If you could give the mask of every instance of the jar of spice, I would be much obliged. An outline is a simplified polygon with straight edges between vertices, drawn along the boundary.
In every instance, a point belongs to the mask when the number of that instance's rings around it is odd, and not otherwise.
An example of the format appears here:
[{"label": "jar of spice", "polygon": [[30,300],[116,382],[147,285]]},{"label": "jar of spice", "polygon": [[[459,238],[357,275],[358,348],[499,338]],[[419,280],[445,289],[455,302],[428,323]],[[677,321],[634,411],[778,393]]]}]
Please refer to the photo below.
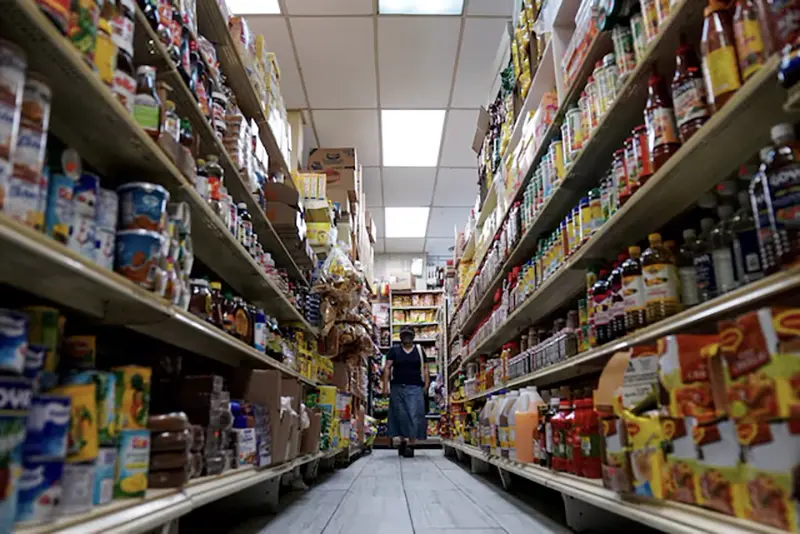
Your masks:
[{"label": "jar of spice", "polygon": [[605,72],[603,66],[603,61],[600,60],[595,63],[595,67],[593,71],[592,76],[595,82],[595,92],[592,100],[594,104],[594,114],[598,122],[601,120],[607,108],[606,105],[605,95],[606,87]]},{"label": "jar of spice", "polygon": [[589,226],[591,234],[594,234],[604,222],[602,196],[602,188],[594,188],[589,191],[588,200],[588,205],[590,213],[590,222]]},{"label": "jar of spice", "polygon": [[676,122],[681,142],[685,143],[694,135],[711,116],[707,105],[707,97],[698,59],[692,47],[687,44],[685,37],[682,33],[676,56],[676,68],[671,87],[675,110]]},{"label": "jar of spice", "polygon": [[714,112],[718,111],[733,95],[741,86],[741,80],[735,46],[735,42],[731,19],[727,4],[720,0],[709,0],[708,4],[704,11],[705,18],[703,27],[701,45],[703,67],[709,104]]},{"label": "jar of spice", "polygon": [[656,172],[680,147],[680,142],[677,132],[672,101],[666,86],[664,78],[659,75],[655,66],[648,83],[648,98],[645,109],[645,118],[648,136],[648,147],[653,168]]},{"label": "jar of spice", "polygon": [[603,57],[604,87],[603,91],[604,95],[604,101],[605,111],[607,112],[612,106],[617,97],[617,93],[619,86],[619,70],[616,64],[614,53],[609,53]]}]

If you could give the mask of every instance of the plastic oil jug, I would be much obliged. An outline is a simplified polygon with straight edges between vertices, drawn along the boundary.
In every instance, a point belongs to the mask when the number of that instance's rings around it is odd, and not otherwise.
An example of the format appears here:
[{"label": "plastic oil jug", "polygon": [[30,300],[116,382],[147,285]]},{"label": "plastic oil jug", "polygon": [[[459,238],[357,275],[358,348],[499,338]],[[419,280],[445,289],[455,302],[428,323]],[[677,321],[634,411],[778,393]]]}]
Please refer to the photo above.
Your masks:
[{"label": "plastic oil jug", "polygon": [[543,405],[544,401],[538,393],[536,387],[530,387],[523,390],[520,395],[520,399],[517,404],[515,412],[515,436],[516,440],[514,453],[516,457],[511,458],[526,463],[534,463],[536,460],[534,442],[537,435],[537,429],[539,422],[539,406]]},{"label": "plastic oil jug", "polygon": [[490,435],[490,454],[500,457],[499,423],[499,418],[505,399],[505,394],[500,394],[493,404],[489,415]]}]

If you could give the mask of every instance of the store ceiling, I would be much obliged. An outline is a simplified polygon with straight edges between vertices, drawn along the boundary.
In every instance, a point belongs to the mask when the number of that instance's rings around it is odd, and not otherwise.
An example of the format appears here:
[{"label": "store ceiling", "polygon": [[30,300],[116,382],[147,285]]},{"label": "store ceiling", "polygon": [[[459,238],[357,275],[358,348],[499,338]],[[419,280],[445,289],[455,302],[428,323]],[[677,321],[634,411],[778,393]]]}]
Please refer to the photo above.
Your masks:
[{"label": "store ceiling", "polygon": [[[287,108],[307,110],[306,148],[356,146],[364,169],[364,184],[367,206],[379,230],[375,253],[423,252],[447,256],[454,241],[454,228],[462,230],[477,193],[476,156],[471,149],[479,108],[486,103],[493,76],[492,70],[505,22],[511,17],[514,0],[466,0],[462,16],[427,16],[377,15],[378,0],[280,0],[281,15],[247,15],[251,30],[264,35],[269,50],[276,52],[281,72],[281,88]],[[384,167],[381,128],[381,110],[446,110],[436,167]],[[430,207],[425,235],[414,238],[385,237],[385,207],[421,207]],[[419,133],[431,127],[420,123]],[[256,4],[267,0],[248,0]]]}]

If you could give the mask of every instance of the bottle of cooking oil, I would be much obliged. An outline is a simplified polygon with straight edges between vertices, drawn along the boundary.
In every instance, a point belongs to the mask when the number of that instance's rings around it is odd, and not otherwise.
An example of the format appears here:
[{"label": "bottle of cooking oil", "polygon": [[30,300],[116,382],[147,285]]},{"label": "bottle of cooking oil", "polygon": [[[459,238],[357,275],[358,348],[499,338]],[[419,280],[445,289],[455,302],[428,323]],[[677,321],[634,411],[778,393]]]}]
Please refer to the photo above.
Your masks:
[{"label": "bottle of cooking oil", "polygon": [[626,332],[630,333],[647,325],[646,319],[643,278],[641,260],[641,249],[637,246],[632,246],[627,249],[630,257],[622,263],[623,294],[625,313],[625,322]]},{"label": "bottle of cooking oil", "polygon": [[653,233],[648,236],[650,246],[642,255],[642,266],[645,296],[646,315],[648,324],[654,323],[679,312],[680,308],[678,276],[676,270],[675,259],[669,251],[663,244],[661,234]]}]

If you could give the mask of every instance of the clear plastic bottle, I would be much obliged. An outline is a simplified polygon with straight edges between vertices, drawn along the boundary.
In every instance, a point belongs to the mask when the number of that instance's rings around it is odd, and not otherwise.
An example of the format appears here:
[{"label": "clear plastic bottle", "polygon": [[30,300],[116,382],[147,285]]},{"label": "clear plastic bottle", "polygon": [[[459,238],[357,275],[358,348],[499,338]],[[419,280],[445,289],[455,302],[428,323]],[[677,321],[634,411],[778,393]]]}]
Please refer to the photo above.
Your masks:
[{"label": "clear plastic bottle", "polygon": [[645,303],[648,325],[680,312],[680,305],[678,286],[678,279],[674,258],[667,248],[663,245],[661,235],[656,232],[648,236],[650,246],[642,255],[642,265],[645,293]]},{"label": "clear plastic bottle", "polygon": [[705,302],[717,296],[717,280],[715,272],[710,239],[710,234],[714,227],[714,220],[710,218],[705,218],[701,220],[701,232],[692,246],[694,255],[694,261],[699,297],[701,301]]},{"label": "clear plastic bottle", "polygon": [[712,255],[717,282],[717,290],[720,295],[733,290],[738,286],[737,279],[737,274],[734,267],[734,260],[732,239],[732,235],[730,229],[730,220],[733,215],[733,208],[728,205],[721,205],[718,209],[718,215],[720,219],[718,223],[711,232]]},{"label": "clear plastic bottle", "polygon": [[627,332],[632,332],[646,326],[647,322],[646,317],[644,295],[644,287],[641,262],[640,260],[641,250],[639,246],[632,246],[627,249],[630,256],[622,265],[623,294],[625,314],[625,326]]},{"label": "clear plastic bottle", "polygon": [[773,153],[766,179],[763,184],[766,202],[770,213],[779,264],[782,268],[796,265],[800,256],[800,231],[798,231],[797,214],[800,210],[800,200],[796,192],[800,187],[800,146],[792,124],[784,123],[772,126],[771,135],[775,149]]},{"label": "clear plastic bottle", "polygon": [[756,227],[749,196],[747,191],[738,192],[739,209],[731,220],[730,227],[733,234],[733,248],[735,265],[740,284],[747,284],[762,278],[764,274],[760,256]]},{"label": "clear plastic bottle", "polygon": [[697,237],[694,229],[685,229],[683,233],[684,244],[680,248],[676,259],[681,287],[681,300],[684,307],[690,307],[699,303],[700,299],[697,284],[697,276],[694,261],[693,245]]},{"label": "clear plastic bottle", "polygon": [[759,153],[760,164],[758,172],[753,176],[749,188],[749,195],[756,225],[761,264],[765,274],[770,274],[778,270],[778,255],[775,246],[775,238],[772,228],[771,213],[765,197],[764,184],[770,169],[773,147],[769,146],[761,149]]}]

